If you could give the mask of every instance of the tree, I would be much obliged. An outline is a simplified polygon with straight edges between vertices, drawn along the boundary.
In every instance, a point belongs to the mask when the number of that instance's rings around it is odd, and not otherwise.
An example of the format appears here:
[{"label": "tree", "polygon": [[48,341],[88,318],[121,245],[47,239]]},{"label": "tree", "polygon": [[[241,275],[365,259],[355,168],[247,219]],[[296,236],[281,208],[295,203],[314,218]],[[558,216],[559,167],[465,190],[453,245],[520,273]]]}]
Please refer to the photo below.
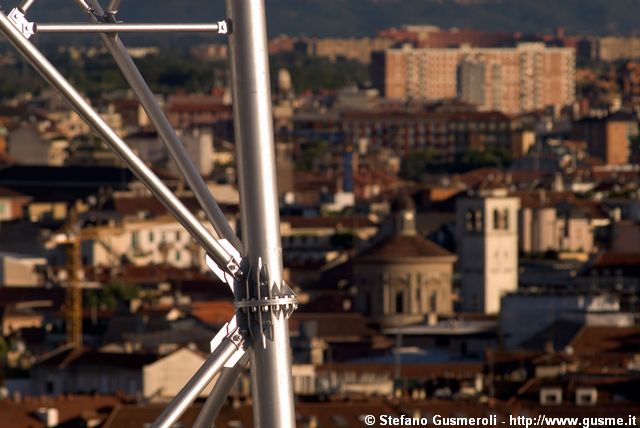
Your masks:
[{"label": "tree", "polygon": [[107,284],[98,290],[89,290],[85,295],[85,302],[87,306],[105,309],[116,309],[119,302],[127,302],[140,297],[141,291],[138,285],[124,282],[113,282]]},{"label": "tree", "polygon": [[311,171],[317,166],[318,162],[323,160],[329,154],[329,145],[327,141],[323,141],[303,146],[301,155],[296,164],[296,169],[300,171]]},{"label": "tree", "polygon": [[424,175],[436,166],[438,169],[443,165],[435,150],[427,148],[414,152],[404,159],[401,164],[400,176],[405,179],[413,181],[421,181]]}]

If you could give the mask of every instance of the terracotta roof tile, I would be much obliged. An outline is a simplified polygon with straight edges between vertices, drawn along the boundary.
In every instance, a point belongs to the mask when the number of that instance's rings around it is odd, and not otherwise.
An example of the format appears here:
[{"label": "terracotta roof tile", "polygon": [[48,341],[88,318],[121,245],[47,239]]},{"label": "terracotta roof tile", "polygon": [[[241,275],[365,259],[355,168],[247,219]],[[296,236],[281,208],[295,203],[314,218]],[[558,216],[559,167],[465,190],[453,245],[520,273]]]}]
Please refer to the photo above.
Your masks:
[{"label": "terracotta roof tile", "polygon": [[592,265],[592,267],[598,269],[622,267],[628,266],[629,267],[636,267],[640,266],[640,253],[628,253],[606,252],[597,256]]},{"label": "terracotta roof tile", "polygon": [[[126,405],[116,407],[110,415],[104,425],[104,428],[138,428],[147,426],[154,422],[159,415],[164,410],[165,406],[159,404],[157,405]],[[184,426],[192,426],[194,423],[201,409],[201,404],[196,404],[188,407],[179,421]]]},{"label": "terracotta roof tile", "polygon": [[321,217],[285,216],[281,218],[281,223],[288,223],[292,229],[315,228],[331,228],[335,229],[344,228],[352,229],[354,228],[377,227],[376,223],[375,223],[366,216],[332,217]]},{"label": "terracotta roof tile", "polygon": [[[453,362],[447,363],[411,364],[403,363],[400,368],[402,377],[412,379],[431,379],[439,377],[446,378],[471,378],[483,371],[483,364],[472,362]],[[386,373],[393,379],[398,365],[391,363],[367,363],[363,364],[355,363],[335,363],[333,364],[327,364],[319,368],[317,372],[340,372],[365,373]]]},{"label": "terracotta roof tile", "polygon": [[624,327],[609,327],[588,326],[583,328],[570,344],[575,354],[586,354],[595,355],[605,353],[636,353],[640,351],[640,326]]},{"label": "terracotta roof tile", "polygon": [[82,349],[75,349],[68,347],[63,347],[40,358],[36,364],[46,366],[54,366],[62,369],[70,367],[84,366],[93,367],[99,366],[116,367],[124,369],[139,369],[156,361],[159,357],[153,354],[131,353],[114,353],[91,350],[86,348]]},{"label": "terracotta roof tile", "polygon": [[2,187],[0,185],[0,198],[28,198],[30,197],[26,195],[15,191],[8,188]]},{"label": "terracotta roof tile", "polygon": [[235,314],[235,309],[233,303],[226,301],[217,300],[215,301],[192,302],[190,314],[207,325],[221,325],[229,321]]},{"label": "terracotta roof tile", "polygon": [[356,262],[385,262],[395,260],[405,260],[409,258],[455,258],[455,255],[434,243],[418,235],[395,235],[366,250],[357,256]]},{"label": "terracotta roof tile", "polygon": [[45,428],[45,424],[34,415],[39,408],[54,408],[58,410],[59,420],[61,425],[68,423],[76,419],[91,416],[103,420],[111,410],[122,402],[119,398],[112,396],[87,396],[38,397],[40,398],[25,397],[18,402],[7,400],[0,400],[0,427],[16,427]]}]

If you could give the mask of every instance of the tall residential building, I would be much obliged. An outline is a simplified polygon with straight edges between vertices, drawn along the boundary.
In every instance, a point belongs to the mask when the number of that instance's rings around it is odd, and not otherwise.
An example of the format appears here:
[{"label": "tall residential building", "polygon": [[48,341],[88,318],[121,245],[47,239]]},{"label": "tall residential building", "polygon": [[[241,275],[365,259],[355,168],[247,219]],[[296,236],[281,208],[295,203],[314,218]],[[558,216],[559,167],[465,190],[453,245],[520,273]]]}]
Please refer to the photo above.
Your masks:
[{"label": "tall residential building", "polygon": [[458,270],[461,277],[460,298],[462,311],[495,314],[499,312],[501,297],[506,293],[516,291],[518,284],[518,214],[520,199],[516,197],[509,197],[506,190],[489,190],[479,195],[458,200],[456,211],[457,239],[458,243]]},{"label": "tall residential building", "polygon": [[572,48],[548,47],[541,43],[520,43],[516,47],[502,48],[477,48],[466,46],[455,48],[432,49],[428,48],[416,49],[408,45],[398,49],[390,49],[374,53],[372,59],[372,81],[386,98],[435,100],[459,97],[463,101],[476,104],[480,110],[492,110],[515,114],[550,107],[559,108],[573,103],[575,96],[575,52]]},{"label": "tall residential building", "polygon": [[572,131],[573,138],[586,141],[589,154],[602,160],[609,165],[624,165],[629,163],[632,152],[632,142],[640,133],[638,125],[638,119],[635,114],[622,112],[617,112],[604,117],[585,118],[574,123]]}]

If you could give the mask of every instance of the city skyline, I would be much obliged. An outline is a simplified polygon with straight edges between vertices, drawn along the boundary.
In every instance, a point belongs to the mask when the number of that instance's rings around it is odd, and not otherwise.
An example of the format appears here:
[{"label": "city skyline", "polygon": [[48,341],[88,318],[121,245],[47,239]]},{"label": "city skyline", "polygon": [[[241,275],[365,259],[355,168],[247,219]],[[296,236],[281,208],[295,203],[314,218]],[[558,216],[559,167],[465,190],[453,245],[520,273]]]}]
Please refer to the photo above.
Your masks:
[{"label": "city skyline", "polygon": [[[569,20],[564,4],[554,10],[567,29],[535,23],[552,12],[527,1],[519,5],[533,19],[520,27],[491,28],[516,12],[512,0],[407,1],[343,2],[345,19],[360,10],[351,33],[334,33],[343,20],[327,21],[326,37],[297,35],[264,37],[261,14],[251,14],[242,0],[229,0],[234,21],[214,24],[220,38],[140,39],[101,37],[104,46],[47,37],[52,26],[30,26],[49,10],[30,0],[0,19],[0,28],[18,52],[6,48],[0,58],[0,426],[51,428],[69,426],[120,428],[208,426],[223,428],[249,428],[257,416],[267,428],[357,428],[394,423],[510,426],[615,423],[633,427],[640,412],[640,269],[640,37],[611,35],[629,23],[619,15],[634,2],[612,5],[590,0]],[[333,2],[267,3],[267,24],[279,29],[278,11],[305,26],[310,12],[320,24]],[[195,10],[162,3],[152,15],[146,3],[123,5],[116,19],[175,20]],[[574,18],[605,10],[608,31],[578,32]],[[463,9],[477,19],[492,13],[487,25],[430,25]],[[77,2],[96,22],[82,31],[103,31],[120,7],[114,0],[103,18],[94,7]],[[424,11],[439,11],[439,18],[424,20]],[[50,88],[19,54],[47,78]],[[60,7],[60,21],[72,15]],[[266,3],[250,0],[258,10]]]}]

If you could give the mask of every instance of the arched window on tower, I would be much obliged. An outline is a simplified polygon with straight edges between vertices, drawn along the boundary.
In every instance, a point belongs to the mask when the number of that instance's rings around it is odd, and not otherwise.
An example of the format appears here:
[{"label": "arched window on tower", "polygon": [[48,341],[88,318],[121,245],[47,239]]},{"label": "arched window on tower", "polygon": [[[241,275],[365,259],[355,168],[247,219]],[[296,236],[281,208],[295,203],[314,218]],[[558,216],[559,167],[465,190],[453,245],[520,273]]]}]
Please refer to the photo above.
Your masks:
[{"label": "arched window on tower", "polygon": [[504,230],[509,230],[510,226],[509,210],[508,208],[504,208],[502,212]]},{"label": "arched window on tower", "polygon": [[473,210],[468,210],[466,213],[465,217],[466,223],[466,232],[470,232],[474,231],[475,227],[475,214]]},{"label": "arched window on tower", "polygon": [[509,230],[509,225],[510,221],[509,216],[509,208],[505,208],[500,210],[495,208],[493,211],[493,226],[494,230]]},{"label": "arched window on tower", "polygon": [[475,212],[475,231],[478,232],[482,232],[483,230],[483,214],[481,209],[477,209]]}]

